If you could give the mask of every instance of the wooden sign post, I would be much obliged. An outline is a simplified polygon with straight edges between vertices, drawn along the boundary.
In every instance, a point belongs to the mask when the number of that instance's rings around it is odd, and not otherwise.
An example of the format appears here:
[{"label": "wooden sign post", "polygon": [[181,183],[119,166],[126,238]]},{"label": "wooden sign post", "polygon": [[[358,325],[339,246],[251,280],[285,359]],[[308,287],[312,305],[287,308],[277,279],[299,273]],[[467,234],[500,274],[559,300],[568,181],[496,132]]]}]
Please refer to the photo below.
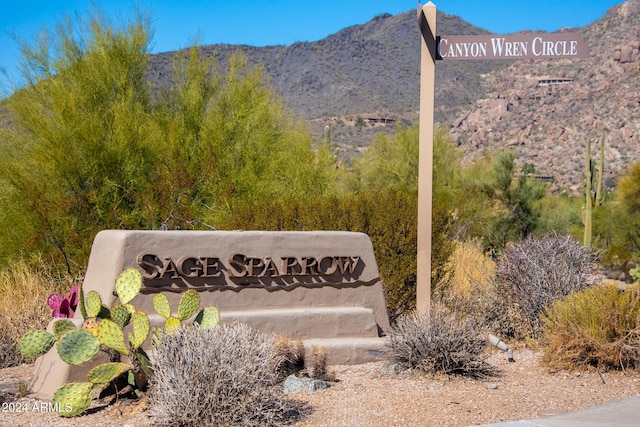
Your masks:
[{"label": "wooden sign post", "polygon": [[436,36],[436,6],[430,1],[423,6],[418,5],[417,17],[421,35],[421,66],[420,89],[418,204],[417,271],[416,308],[418,312],[428,313],[430,307],[431,283],[432,222],[433,143],[434,133],[435,71],[436,60],[526,59],[577,58],[590,57],[589,51],[580,34],[573,33],[464,36]]},{"label": "wooden sign post", "polygon": [[421,41],[420,111],[419,126],[418,216],[417,255],[417,270],[416,309],[420,312],[428,312],[430,306],[431,280],[432,200],[434,118],[435,92],[435,62],[437,54],[436,33],[436,7],[431,1],[422,7],[418,6],[418,22],[422,36]]}]

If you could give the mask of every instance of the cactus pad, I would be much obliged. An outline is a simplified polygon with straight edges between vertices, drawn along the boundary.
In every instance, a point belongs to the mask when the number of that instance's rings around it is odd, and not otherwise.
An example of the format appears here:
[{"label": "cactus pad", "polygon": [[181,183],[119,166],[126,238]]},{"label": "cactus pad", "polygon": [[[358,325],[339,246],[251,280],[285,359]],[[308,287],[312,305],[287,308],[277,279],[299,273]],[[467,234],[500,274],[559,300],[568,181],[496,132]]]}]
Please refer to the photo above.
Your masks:
[{"label": "cactus pad", "polygon": [[115,322],[119,327],[124,328],[128,324],[131,318],[131,314],[126,306],[120,305],[116,305],[111,311],[110,316],[111,320]]},{"label": "cactus pad", "polygon": [[97,317],[102,307],[102,303],[100,295],[95,291],[91,291],[86,294],[85,302],[87,313],[89,317]]},{"label": "cactus pad", "polygon": [[101,320],[100,318],[94,317],[90,317],[85,320],[82,325],[82,329],[86,330],[96,337],[98,336],[99,324]]},{"label": "cactus pad", "polygon": [[171,315],[170,304],[168,298],[163,294],[156,294],[153,298],[153,305],[156,312],[161,316],[167,320]]},{"label": "cactus pad", "polygon": [[128,304],[138,294],[141,288],[143,279],[141,274],[136,268],[128,268],[119,275],[116,281],[115,287],[119,299],[122,304]]},{"label": "cactus pad", "polygon": [[127,303],[128,304],[123,304],[123,307],[125,307],[131,315],[137,310],[136,307],[131,304]]},{"label": "cactus pad", "polygon": [[109,383],[120,376],[124,373],[133,369],[134,368],[130,364],[118,362],[109,362],[97,366],[90,371],[87,378],[91,383],[103,386]]},{"label": "cactus pad", "polygon": [[199,312],[194,321],[194,322],[198,323],[201,327],[207,329],[215,326],[219,323],[220,315],[219,310],[215,307],[206,307]]},{"label": "cactus pad", "polygon": [[54,393],[52,401],[53,405],[58,408],[59,414],[64,417],[73,417],[78,415],[85,411],[90,406],[93,395],[93,384],[89,382],[85,382],[81,383],[69,383],[61,387]]},{"label": "cactus pad", "polygon": [[131,321],[133,325],[133,334],[129,334],[129,341],[132,347],[135,349],[139,348],[146,340],[149,335],[150,331],[150,322],[148,316],[142,310],[138,310],[132,317]]},{"label": "cactus pad", "polygon": [[55,337],[47,332],[40,330],[32,331],[24,335],[19,342],[19,350],[24,357],[35,358],[43,355],[49,351],[55,342]]},{"label": "cactus pad", "polygon": [[178,309],[178,315],[177,317],[181,320],[185,320],[191,317],[195,314],[198,309],[200,305],[200,297],[197,291],[190,289],[181,296]]},{"label": "cactus pad", "polygon": [[172,316],[165,321],[164,330],[168,335],[173,335],[176,330],[180,328],[181,324],[181,320],[177,318]]},{"label": "cactus pad", "polygon": [[60,357],[65,363],[72,365],[79,365],[92,359],[98,352],[100,348],[100,344],[95,336],[83,329],[78,329],[73,331],[68,332],[62,336],[57,345],[57,350]]},{"label": "cactus pad", "polygon": [[56,321],[53,325],[54,337],[58,340],[66,333],[73,330],[77,329],[75,325],[72,321],[65,319]]},{"label": "cactus pad", "polygon": [[114,322],[104,318],[100,323],[98,334],[98,338],[100,343],[125,355],[129,354],[124,341],[124,335],[122,329]]}]

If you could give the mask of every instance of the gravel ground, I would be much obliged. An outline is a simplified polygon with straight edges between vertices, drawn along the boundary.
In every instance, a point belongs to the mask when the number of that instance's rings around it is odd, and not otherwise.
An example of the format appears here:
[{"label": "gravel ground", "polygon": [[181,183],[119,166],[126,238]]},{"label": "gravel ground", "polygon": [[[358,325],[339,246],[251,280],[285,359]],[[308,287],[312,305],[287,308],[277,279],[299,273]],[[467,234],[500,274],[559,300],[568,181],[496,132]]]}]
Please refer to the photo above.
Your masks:
[{"label": "gravel ground", "polygon": [[[616,372],[600,373],[595,370],[571,373],[565,372],[549,373],[539,365],[541,354],[528,350],[514,350],[515,363],[508,363],[505,353],[493,352],[488,361],[503,371],[501,376],[483,380],[473,380],[456,377],[416,375],[409,372],[395,373],[387,369],[382,362],[360,365],[332,367],[338,380],[329,388],[314,393],[302,392],[289,395],[293,399],[307,403],[311,409],[295,426],[464,426],[531,418],[571,411],[633,396],[640,395],[640,375],[636,372]],[[20,382],[27,383],[32,375],[32,364],[0,370],[0,401],[2,405],[0,416],[0,426],[28,426],[41,427],[53,425],[107,427],[114,426],[153,426],[153,417],[149,410],[147,401],[121,401],[109,407],[94,404],[89,414],[67,420],[47,411],[47,404],[28,397],[19,398],[15,393]]]}]

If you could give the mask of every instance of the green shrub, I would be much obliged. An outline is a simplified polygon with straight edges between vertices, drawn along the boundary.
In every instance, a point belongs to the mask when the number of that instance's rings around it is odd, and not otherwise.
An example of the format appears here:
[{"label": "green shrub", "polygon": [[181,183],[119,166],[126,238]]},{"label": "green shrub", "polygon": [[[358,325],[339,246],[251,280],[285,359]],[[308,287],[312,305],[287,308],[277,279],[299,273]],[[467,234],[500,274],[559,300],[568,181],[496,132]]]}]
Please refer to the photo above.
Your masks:
[{"label": "green shrub", "polygon": [[630,286],[624,291],[613,285],[596,285],[580,292],[574,293],[556,302],[548,309],[543,317],[544,325],[543,344],[545,365],[555,369],[573,369],[590,365],[604,369],[631,369],[640,367],[640,286]]},{"label": "green shrub", "polygon": [[542,328],[540,316],[548,305],[574,291],[580,291],[589,286],[589,280],[595,272],[595,264],[597,260],[597,254],[567,235],[556,233],[550,233],[542,236],[531,236],[515,244],[507,246],[498,263],[496,272],[497,290],[504,302],[506,309],[516,309],[524,320],[523,329],[517,324],[516,337],[527,336],[539,338]]},{"label": "green shrub", "polygon": [[[415,307],[416,292],[417,214],[417,196],[400,191],[391,190],[378,192],[374,191],[360,194],[317,198],[310,200],[265,201],[249,204],[238,204],[232,207],[232,213],[224,227],[230,229],[291,230],[336,230],[362,232],[370,237],[384,286],[387,306],[391,320]],[[450,249],[446,243],[435,245],[435,240],[444,235],[434,222],[434,265],[441,259],[447,260],[448,256],[439,254]],[[435,275],[439,274],[436,267]]]},{"label": "green shrub", "polygon": [[472,320],[459,318],[442,306],[433,306],[429,315],[413,313],[400,317],[389,333],[390,356],[392,360],[407,368],[427,373],[437,373],[452,374],[480,378],[497,375],[499,370],[486,362],[487,355],[487,343],[478,324]]},{"label": "green shrub", "polygon": [[271,337],[242,324],[222,325],[206,330],[196,326],[179,328],[173,336],[164,335],[152,354],[153,374],[150,400],[157,422],[161,425],[182,426],[222,425],[227,426],[261,426],[282,425],[295,410],[291,410],[293,404],[284,399],[276,371],[278,360]]}]

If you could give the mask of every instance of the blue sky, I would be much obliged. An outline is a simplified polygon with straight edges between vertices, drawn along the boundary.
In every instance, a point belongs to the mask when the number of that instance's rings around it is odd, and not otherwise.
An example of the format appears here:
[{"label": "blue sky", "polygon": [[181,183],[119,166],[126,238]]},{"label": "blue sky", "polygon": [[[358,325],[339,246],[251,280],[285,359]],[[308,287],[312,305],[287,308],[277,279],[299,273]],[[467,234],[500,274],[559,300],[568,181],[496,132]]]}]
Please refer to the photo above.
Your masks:
[{"label": "blue sky", "polygon": [[[142,10],[150,10],[153,18],[154,36],[151,49],[154,53],[174,50],[189,46],[198,36],[201,44],[227,43],[260,46],[318,40],[349,26],[364,23],[380,13],[396,14],[417,9],[417,2],[402,0],[329,0],[315,2],[284,0],[224,0],[192,1],[146,0],[130,1],[113,0],[95,2],[113,19],[130,12],[134,3]],[[566,27],[584,26],[602,17],[608,8],[623,0],[439,0],[434,2],[440,11],[458,16],[472,24],[498,34],[506,34],[523,30],[535,30],[552,31]],[[29,41],[43,28],[52,28],[57,20],[65,14],[73,16],[83,14],[93,6],[89,0],[16,0],[5,3],[0,10],[0,68],[5,69],[11,78],[16,78],[16,65],[19,53],[17,43],[12,35],[16,35]],[[5,76],[0,76],[0,91],[10,88]]]}]

